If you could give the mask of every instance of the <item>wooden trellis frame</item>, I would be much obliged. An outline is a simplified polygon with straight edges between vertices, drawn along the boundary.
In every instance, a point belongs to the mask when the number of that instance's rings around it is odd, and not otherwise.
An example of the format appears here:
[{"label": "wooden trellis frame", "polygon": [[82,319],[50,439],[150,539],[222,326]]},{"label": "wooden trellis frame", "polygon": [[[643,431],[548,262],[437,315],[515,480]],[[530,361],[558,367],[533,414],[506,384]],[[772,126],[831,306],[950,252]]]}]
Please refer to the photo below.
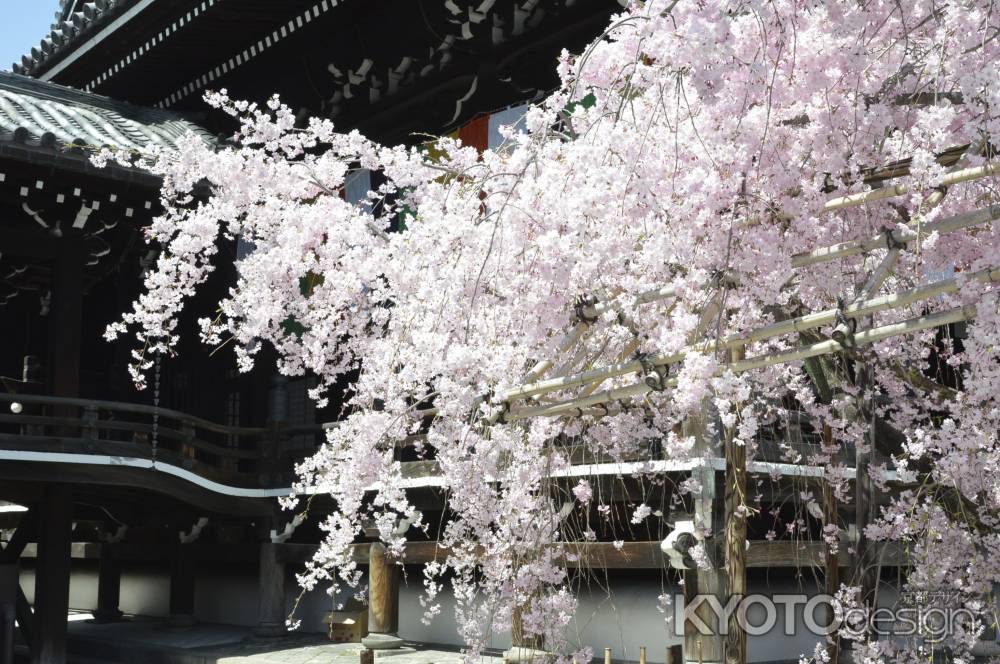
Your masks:
[{"label": "wooden trellis frame", "polygon": [[[690,337],[688,345],[676,353],[630,359],[640,344],[629,312],[646,305],[672,299],[676,294],[671,286],[661,286],[642,293],[625,306],[611,296],[582,299],[576,309],[576,320],[556,345],[553,357],[536,362],[523,376],[518,386],[494,396],[492,403],[499,411],[488,422],[511,422],[540,417],[572,418],[588,416],[598,418],[619,412],[623,403],[657,390],[676,387],[676,378],[667,378],[664,370],[681,362],[692,351],[723,353],[726,357],[718,371],[737,373],[826,355],[975,318],[975,306],[963,306],[866,329],[861,323],[875,313],[890,312],[960,290],[961,281],[955,276],[897,292],[877,295],[904,252],[932,233],[946,234],[990,224],[1000,218],[1000,206],[996,204],[929,222],[922,220],[927,211],[940,203],[950,187],[1000,174],[1000,164],[992,163],[976,167],[951,169],[937,188],[928,193],[905,228],[819,248],[793,257],[792,267],[798,269],[888,248],[884,257],[870,273],[855,299],[842,306],[785,319],[739,334],[717,339]],[[745,525],[732,518],[749,473],[767,473],[782,465],[784,474],[815,478],[825,477],[825,469],[795,464],[773,464],[750,461],[731,445],[726,445],[724,458],[720,451],[688,466],[707,483],[711,502],[716,497],[715,470],[726,469],[726,525],[726,577],[733,580],[728,591],[745,589],[746,560],[737,554],[737,539],[745,539]],[[571,371],[585,356],[583,342],[605,313],[616,312],[619,323],[634,334],[612,364],[585,370]],[[730,633],[725,648],[718,639],[710,644],[699,637],[685,638],[686,661],[746,663],[746,635]],[[745,357],[746,347],[756,342],[838,324],[828,339],[752,357]],[[819,214],[885,201],[912,193],[910,186],[901,184],[828,199]],[[860,454],[854,469],[857,520],[867,523],[873,489],[868,472],[869,457]],[[701,312],[693,337],[701,336],[719,312],[725,275]],[[962,282],[1000,283],[1000,264],[962,276]],[[687,587],[706,584],[714,591],[724,592],[717,576],[709,578],[697,570],[684,571]],[[837,556],[826,551],[826,591],[832,595],[839,586]],[[823,508],[826,520],[835,518],[838,504],[829,486],[823,482]],[[874,173],[868,180],[888,181],[909,174],[903,164]],[[954,167],[968,148],[955,148],[940,157],[940,164]],[[598,391],[604,382],[633,374],[640,376],[637,381]],[[414,409],[411,416],[429,419],[437,414],[436,408]],[[842,329],[844,320],[853,321],[857,330]],[[837,644],[830,645],[831,660],[837,660]],[[774,219],[785,222],[790,217],[777,213]],[[857,550],[866,552],[863,534]],[[659,467],[654,460],[648,470]]]},{"label": "wooden trellis frame", "polygon": [[[887,248],[886,255],[870,273],[857,296],[847,305],[787,319],[723,339],[697,339],[677,353],[628,360],[639,344],[637,335],[618,355],[617,363],[578,372],[558,372],[552,377],[545,378],[561,357],[573,353],[602,314],[615,309],[611,300],[595,298],[581,303],[577,311],[577,320],[558,345],[554,357],[537,363],[525,374],[519,386],[499,396],[505,422],[540,417],[599,417],[616,413],[621,402],[640,397],[654,390],[676,386],[676,378],[663,379],[662,369],[681,362],[691,351],[724,352],[727,357],[718,370],[736,373],[826,355],[975,318],[974,306],[963,306],[866,329],[858,323],[878,312],[888,312],[960,290],[957,276],[886,295],[877,295],[904,252],[932,232],[944,234],[985,225],[1000,218],[1000,205],[994,205],[926,223],[921,218],[944,198],[948,187],[1000,174],[1000,166],[991,163],[981,167],[955,169],[925,198],[907,228],[824,247],[793,257],[792,267],[802,268]],[[727,594],[746,593],[745,519],[738,518],[737,509],[746,486],[748,467],[745,451],[725,440],[725,578],[729,580]],[[685,638],[686,661],[715,661],[736,664],[746,663],[746,636],[737,620],[731,620],[725,646],[717,639],[711,644],[698,637]],[[835,328],[829,339],[749,358],[743,356],[750,343],[833,325],[846,319],[854,322],[857,330]],[[832,198],[823,205],[822,213],[884,201],[911,193],[910,186],[903,184]],[[867,524],[872,488],[868,470],[868,455],[859,455],[855,470],[857,519]],[[669,299],[676,295],[668,285],[642,293],[630,304],[633,308]],[[718,293],[709,299],[695,332],[702,334],[711,319],[718,315],[721,299]],[[826,555],[826,591],[833,595],[840,583],[835,555]],[[1000,282],[1000,266],[993,266],[962,277],[965,281]],[[715,592],[721,587],[718,572],[712,581],[696,570],[685,571],[686,586],[707,582]],[[824,518],[836,519],[837,502],[828,485],[823,488]],[[603,382],[636,373],[640,378],[633,383],[598,391]],[[553,402],[539,403],[539,399],[577,389],[576,395]],[[859,559],[864,566],[866,543],[862,533],[858,541]],[[883,179],[892,179],[907,174],[907,169],[890,169]],[[839,649],[835,642],[828,647],[833,662],[837,659]],[[627,321],[628,310],[618,309],[619,320]],[[868,575],[862,574],[862,582],[865,586]],[[574,360],[563,366],[575,366]]]}]

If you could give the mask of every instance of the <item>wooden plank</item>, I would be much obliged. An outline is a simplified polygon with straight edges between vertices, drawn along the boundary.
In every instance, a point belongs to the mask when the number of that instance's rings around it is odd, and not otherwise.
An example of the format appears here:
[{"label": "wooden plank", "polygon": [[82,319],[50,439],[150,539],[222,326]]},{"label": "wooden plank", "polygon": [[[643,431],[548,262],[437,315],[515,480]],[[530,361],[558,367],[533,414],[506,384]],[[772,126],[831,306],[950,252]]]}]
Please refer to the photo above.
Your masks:
[{"label": "wooden plank", "polygon": [[825,561],[825,546],[822,542],[804,541],[775,541],[771,542],[761,541],[751,541],[746,553],[746,564],[747,568],[796,567],[818,567],[823,565]]}]

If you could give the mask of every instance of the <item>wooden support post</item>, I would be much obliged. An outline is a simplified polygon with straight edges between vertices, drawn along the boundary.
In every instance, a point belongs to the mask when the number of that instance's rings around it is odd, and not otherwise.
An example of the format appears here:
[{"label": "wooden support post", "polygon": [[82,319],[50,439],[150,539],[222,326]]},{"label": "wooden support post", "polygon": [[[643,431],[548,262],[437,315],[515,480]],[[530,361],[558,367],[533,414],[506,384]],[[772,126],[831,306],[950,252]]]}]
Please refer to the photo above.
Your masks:
[{"label": "wooden support post", "polygon": [[509,664],[518,664],[547,662],[552,658],[544,650],[544,643],[540,637],[536,635],[529,637],[525,636],[522,615],[524,609],[520,606],[515,606],[512,612],[511,639],[512,647],[503,653],[503,661]]},{"label": "wooden support post", "polygon": [[71,566],[72,516],[72,497],[70,487],[62,484],[51,484],[44,489],[42,516],[44,526],[38,529],[38,552],[35,583],[34,640],[31,649],[31,664],[64,664],[66,656],[67,623]]},{"label": "wooden support post", "polygon": [[[683,655],[686,661],[702,664],[719,664],[724,660],[723,645],[718,617],[707,600],[701,600],[694,612],[699,622],[692,621],[685,622]],[[715,543],[711,537],[704,544],[707,549],[712,569],[690,569],[684,571],[684,585],[685,603],[696,601],[697,596],[713,596],[722,602],[724,592],[722,575],[717,566]],[[709,467],[701,467],[691,471],[703,488],[701,494],[695,501],[695,512],[697,527],[709,530],[714,529],[714,515],[716,492],[715,470]],[[702,633],[700,623],[707,627],[707,633]]]},{"label": "wooden support post", "polygon": [[19,568],[17,563],[0,564],[0,664],[13,664],[14,650],[14,627],[19,586]]},{"label": "wooden support post", "polygon": [[[858,540],[855,546],[857,563],[856,578],[861,590],[860,600],[866,604],[871,603],[871,609],[875,610],[875,569],[876,559],[865,532],[866,528],[874,519],[876,506],[875,499],[875,488],[869,471],[874,447],[874,427],[865,426],[866,439],[856,452],[855,511],[855,522]],[[858,372],[861,389],[870,388],[869,369],[859,362]],[[863,410],[858,406],[858,416],[864,420]]]},{"label": "wooden support post", "polygon": [[[46,364],[49,375],[52,396],[79,397],[80,351],[83,298],[83,250],[69,244],[52,263],[52,299],[49,316],[48,349]],[[76,417],[75,407],[57,407],[52,410],[56,416]]]},{"label": "wooden support post", "polygon": [[285,635],[286,631],[286,609],[285,598],[286,580],[285,561],[278,556],[278,545],[270,542],[265,542],[260,544],[259,581],[258,591],[259,603],[258,624],[254,631],[256,635],[269,637]]},{"label": "wooden support post", "polygon": [[120,596],[121,570],[120,563],[118,559],[115,545],[107,542],[101,545],[99,567],[97,608],[93,613],[95,621],[99,623],[115,622],[120,620],[123,614],[119,608]]},{"label": "wooden support post", "polygon": [[194,611],[195,597],[195,581],[196,563],[194,551],[189,544],[177,543],[171,563],[169,610],[169,622],[172,627],[188,627],[195,623]]},{"label": "wooden support post", "polygon": [[855,522],[857,535],[855,579],[861,589],[860,600],[874,610],[875,598],[875,561],[865,530],[871,522],[874,504],[873,497],[874,488],[869,472],[871,456],[869,451],[858,451],[856,465],[855,502]]},{"label": "wooden support post", "polygon": [[[840,585],[839,553],[832,550],[826,545],[824,557],[824,588],[826,595],[833,597],[839,589]],[[821,479],[824,515],[824,526],[831,525],[838,526],[838,505],[836,497],[830,484],[826,479]],[[836,664],[839,659],[839,636],[835,633],[830,635],[830,641],[827,647],[830,662]],[[832,432],[828,424],[824,423],[822,430],[824,445],[828,447],[832,445]],[[826,610],[826,625],[832,625],[836,619],[834,608],[831,604]]]},{"label": "wooden support post", "polygon": [[[747,484],[746,449],[744,445],[735,443],[736,436],[733,428],[726,428],[725,433],[726,482],[725,489],[725,536],[726,566],[729,597],[742,601],[747,592],[746,564],[747,538],[746,497]],[[734,609],[728,619],[725,659],[727,664],[747,664],[747,651],[746,632],[740,620],[741,612]],[[730,361],[743,360],[743,347],[732,349]]]},{"label": "wooden support post", "polygon": [[[695,601],[699,602],[694,614],[698,620],[686,621],[684,627],[683,658],[688,662],[697,662],[701,664],[718,664],[724,661],[723,643],[718,617],[706,599],[696,599],[700,596],[712,596],[722,603],[725,591],[723,575],[718,567],[719,559],[715,538],[717,494],[715,469],[707,465],[700,465],[692,470],[692,478],[700,484],[701,492],[694,500],[695,527],[707,534],[703,542],[710,564],[710,569],[689,569],[684,571],[684,584],[685,606]],[[683,423],[683,433],[694,436],[696,441],[694,453],[699,457],[716,457],[720,456],[719,441],[715,436],[709,438],[704,420],[710,417],[711,405],[705,401],[700,417],[693,417]],[[707,629],[705,634],[701,629],[702,624]]]},{"label": "wooden support post", "polygon": [[520,606],[515,606],[512,611],[511,638],[512,646],[515,648],[528,646],[524,634],[522,614],[522,610]]},{"label": "wooden support post", "polygon": [[371,543],[369,551],[369,616],[368,620],[369,634],[361,642],[367,648],[374,650],[398,648],[404,643],[398,636],[399,610],[399,567],[388,560],[385,546],[380,542]]},{"label": "wooden support post", "polygon": [[[824,571],[825,593],[829,596],[834,596],[840,588],[839,556],[827,546],[825,552]],[[837,524],[837,500],[828,482],[824,481],[823,487],[824,517],[825,524]],[[839,636],[835,633],[830,635],[830,641],[826,647],[830,657],[829,661],[835,663],[839,660]],[[826,611],[826,625],[832,625],[836,619],[834,608],[831,604]]]}]

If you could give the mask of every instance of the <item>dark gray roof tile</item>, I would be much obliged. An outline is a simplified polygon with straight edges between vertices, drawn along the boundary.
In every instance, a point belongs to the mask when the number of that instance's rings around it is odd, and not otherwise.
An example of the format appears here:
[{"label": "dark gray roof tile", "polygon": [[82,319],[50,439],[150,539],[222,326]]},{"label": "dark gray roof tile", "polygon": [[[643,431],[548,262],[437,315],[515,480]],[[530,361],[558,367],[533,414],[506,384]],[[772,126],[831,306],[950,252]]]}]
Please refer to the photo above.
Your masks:
[{"label": "dark gray roof tile", "polygon": [[7,72],[0,71],[0,142],[18,142],[40,147],[68,150],[80,145],[95,148],[106,146],[142,152],[154,146],[174,148],[181,137],[193,132],[209,144],[215,143],[213,137],[198,126],[171,112],[119,102],[109,98]]}]

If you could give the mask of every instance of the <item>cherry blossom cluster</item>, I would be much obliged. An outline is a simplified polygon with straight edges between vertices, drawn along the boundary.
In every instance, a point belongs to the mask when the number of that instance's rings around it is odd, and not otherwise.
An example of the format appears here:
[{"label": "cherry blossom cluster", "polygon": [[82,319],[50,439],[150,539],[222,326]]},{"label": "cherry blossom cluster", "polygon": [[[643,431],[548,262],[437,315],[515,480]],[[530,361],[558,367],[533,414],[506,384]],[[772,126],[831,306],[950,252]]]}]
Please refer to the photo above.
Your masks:
[{"label": "cherry blossom cluster", "polygon": [[[612,461],[641,457],[657,439],[659,456],[686,461],[709,453],[713,441],[729,435],[755,459],[766,436],[776,436],[790,461],[824,467],[837,495],[850,496],[848,453],[873,451],[873,475],[899,495],[864,532],[872,540],[902,540],[914,554],[910,585],[947,589],[986,615],[983,597],[1000,579],[1000,448],[1000,327],[996,287],[964,276],[1000,264],[1000,231],[991,223],[953,233],[924,233],[904,250],[877,294],[906,290],[948,275],[961,275],[958,292],[873,314],[856,323],[859,331],[963,305],[977,310],[959,342],[940,329],[886,339],[850,352],[733,373],[727,353],[702,347],[662,376],[671,386],[598,413],[581,410],[572,417],[517,419],[518,404],[503,400],[538,360],[555,358],[548,378],[643,356],[676,354],[695,341],[742,335],[775,321],[852,302],[891,247],[795,269],[793,257],[828,245],[905,230],[999,203],[993,179],[957,184],[932,201],[948,169],[987,164],[1000,128],[1000,13],[984,0],[889,2],[703,1],[632,3],[584,52],[559,57],[560,88],[526,112],[524,132],[507,127],[503,146],[481,152],[447,138],[428,146],[385,146],[316,118],[303,124],[276,98],[261,106],[210,93],[206,101],[240,122],[232,144],[217,150],[192,137],[175,152],[146,156],[144,165],[163,177],[163,212],[148,231],[162,252],[134,309],[109,328],[109,339],[128,332],[138,339],[135,375],[140,382],[153,354],[174,352],[181,310],[215,268],[220,244],[238,238],[252,246],[217,317],[200,321],[207,344],[231,343],[241,370],[250,370],[263,343],[276,348],[280,373],[318,377],[314,398],[323,403],[339,380],[352,379],[342,419],[321,449],[298,467],[297,493],[312,488],[332,495],[338,509],[323,522],[326,540],[299,580],[307,588],[360,582],[348,548],[372,521],[393,555],[403,552],[402,518],[428,529],[408,497],[398,448],[420,434],[419,450],[436,462],[450,518],[433,534],[450,553],[425,569],[427,618],[437,614],[445,577],[455,598],[459,628],[474,657],[494,631],[508,631],[515,617],[553,653],[588,656],[569,635],[576,604],[566,542],[589,533],[572,531],[566,510],[608,515],[596,481],[552,479],[572,472],[571,445]],[[873,169],[897,164],[908,193],[887,201],[823,212],[829,197],[871,190]],[[745,357],[762,357],[830,337],[827,328],[750,342]],[[351,169],[381,171],[384,182],[360,205],[340,195]],[[831,548],[844,524],[822,523],[822,511],[812,502],[796,528],[814,522]],[[820,440],[806,456],[788,441],[803,420]],[[576,348],[556,357],[563,332],[582,320],[590,324]],[[638,524],[663,516],[642,502],[623,521]],[[636,306],[638,294],[663,286],[673,297]],[[567,389],[526,403],[531,407],[578,394]],[[606,380],[601,391],[635,382],[633,374]],[[957,163],[944,166],[939,155],[964,145]],[[580,303],[607,303],[592,321]],[[954,648],[970,648],[977,634],[956,637]],[[394,217],[406,230],[389,232]]]}]

